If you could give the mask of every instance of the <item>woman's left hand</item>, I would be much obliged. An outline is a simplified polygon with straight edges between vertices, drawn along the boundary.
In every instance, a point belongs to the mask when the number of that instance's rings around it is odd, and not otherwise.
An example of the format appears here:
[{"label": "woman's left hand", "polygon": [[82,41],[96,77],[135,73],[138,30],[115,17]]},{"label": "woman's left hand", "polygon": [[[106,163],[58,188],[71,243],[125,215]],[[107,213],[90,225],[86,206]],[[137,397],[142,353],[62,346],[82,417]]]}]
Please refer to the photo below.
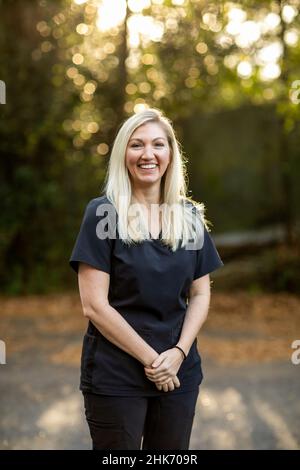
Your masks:
[{"label": "woman's left hand", "polygon": [[176,375],[183,361],[183,356],[179,349],[175,348],[171,348],[161,353],[155,360],[150,367],[146,366],[144,368],[146,376],[149,380],[154,382],[158,385],[162,385],[168,382],[172,378]]}]

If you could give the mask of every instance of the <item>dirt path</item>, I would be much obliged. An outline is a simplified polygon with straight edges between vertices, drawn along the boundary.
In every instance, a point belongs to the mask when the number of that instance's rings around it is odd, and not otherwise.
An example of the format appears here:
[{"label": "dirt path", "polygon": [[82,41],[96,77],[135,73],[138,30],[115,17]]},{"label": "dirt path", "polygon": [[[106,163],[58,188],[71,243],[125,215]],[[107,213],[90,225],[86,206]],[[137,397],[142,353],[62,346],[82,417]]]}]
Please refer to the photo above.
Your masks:
[{"label": "dirt path", "polygon": [[[190,445],[190,449],[300,449],[300,367],[291,363],[291,343],[296,339],[300,339],[300,298],[287,295],[252,295],[241,292],[232,296],[214,292],[212,298],[209,317],[198,338],[198,346],[202,357],[204,380],[201,386]],[[78,389],[81,342],[86,323],[82,316],[79,298],[77,293],[57,296],[32,297],[24,299],[1,299],[0,339],[5,340],[7,351],[7,365],[0,365],[0,449],[90,449],[90,439],[83,412],[82,396]]]}]

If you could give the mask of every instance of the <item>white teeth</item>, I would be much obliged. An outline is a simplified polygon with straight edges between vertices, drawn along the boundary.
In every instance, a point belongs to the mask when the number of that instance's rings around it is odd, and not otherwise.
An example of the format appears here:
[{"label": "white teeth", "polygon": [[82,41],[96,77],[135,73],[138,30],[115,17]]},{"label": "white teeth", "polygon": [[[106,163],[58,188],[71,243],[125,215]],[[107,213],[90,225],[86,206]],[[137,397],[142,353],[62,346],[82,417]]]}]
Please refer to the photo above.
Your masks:
[{"label": "white teeth", "polygon": [[148,165],[139,165],[141,168],[150,169],[154,168],[158,165],[154,165],[150,164]]}]

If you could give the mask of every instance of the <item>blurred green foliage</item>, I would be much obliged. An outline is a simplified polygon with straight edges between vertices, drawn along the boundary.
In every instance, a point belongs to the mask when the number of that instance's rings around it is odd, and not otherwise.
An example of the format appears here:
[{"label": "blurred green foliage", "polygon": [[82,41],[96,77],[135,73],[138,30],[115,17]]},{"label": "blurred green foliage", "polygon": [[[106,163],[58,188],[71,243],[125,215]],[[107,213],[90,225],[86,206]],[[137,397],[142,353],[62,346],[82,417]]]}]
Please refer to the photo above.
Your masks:
[{"label": "blurred green foliage", "polygon": [[[2,204],[0,219],[0,282],[3,292],[11,295],[62,290],[74,285],[74,275],[68,265],[68,259],[88,200],[100,193],[114,136],[124,119],[145,106],[161,108],[172,121],[187,158],[190,194],[207,205],[207,215],[217,232],[261,227],[280,222],[286,227],[287,243],[291,241],[291,233],[299,217],[299,108],[297,87],[291,100],[292,86],[300,76],[299,1],[247,1],[240,3],[187,1],[135,2],[135,10],[120,0],[117,8],[102,9],[102,0],[0,0],[0,79],[6,83],[6,105],[0,105],[0,153],[1,159],[0,196]],[[292,259],[280,265],[276,256],[268,263],[274,276],[268,278],[273,286],[294,289],[298,273]]]}]

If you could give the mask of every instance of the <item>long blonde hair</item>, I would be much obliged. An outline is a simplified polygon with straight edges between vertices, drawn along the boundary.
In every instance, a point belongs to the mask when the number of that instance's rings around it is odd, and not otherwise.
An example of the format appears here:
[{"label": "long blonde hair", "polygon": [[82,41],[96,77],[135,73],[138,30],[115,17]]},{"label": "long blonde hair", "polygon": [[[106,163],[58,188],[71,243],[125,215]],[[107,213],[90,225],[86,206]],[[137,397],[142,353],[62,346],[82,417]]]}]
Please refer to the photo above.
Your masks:
[{"label": "long blonde hair", "polygon": [[[188,244],[189,240],[194,239],[201,222],[208,228],[204,214],[205,208],[204,203],[199,203],[186,195],[187,189],[187,182],[186,161],[180,150],[180,145],[176,138],[171,121],[163,115],[161,111],[155,108],[148,108],[129,117],[121,126],[115,138],[110,157],[103,191],[116,210],[118,218],[118,233],[124,243],[131,244],[150,239],[149,231],[142,211],[137,211],[132,221],[132,215],[133,196],[131,183],[125,161],[125,156],[128,142],[132,134],[138,127],[150,122],[158,123],[165,132],[170,148],[170,162],[161,180],[161,202],[160,209],[162,217],[162,242],[170,247],[174,251],[180,246],[184,247]],[[140,230],[135,229],[138,225]]]}]

